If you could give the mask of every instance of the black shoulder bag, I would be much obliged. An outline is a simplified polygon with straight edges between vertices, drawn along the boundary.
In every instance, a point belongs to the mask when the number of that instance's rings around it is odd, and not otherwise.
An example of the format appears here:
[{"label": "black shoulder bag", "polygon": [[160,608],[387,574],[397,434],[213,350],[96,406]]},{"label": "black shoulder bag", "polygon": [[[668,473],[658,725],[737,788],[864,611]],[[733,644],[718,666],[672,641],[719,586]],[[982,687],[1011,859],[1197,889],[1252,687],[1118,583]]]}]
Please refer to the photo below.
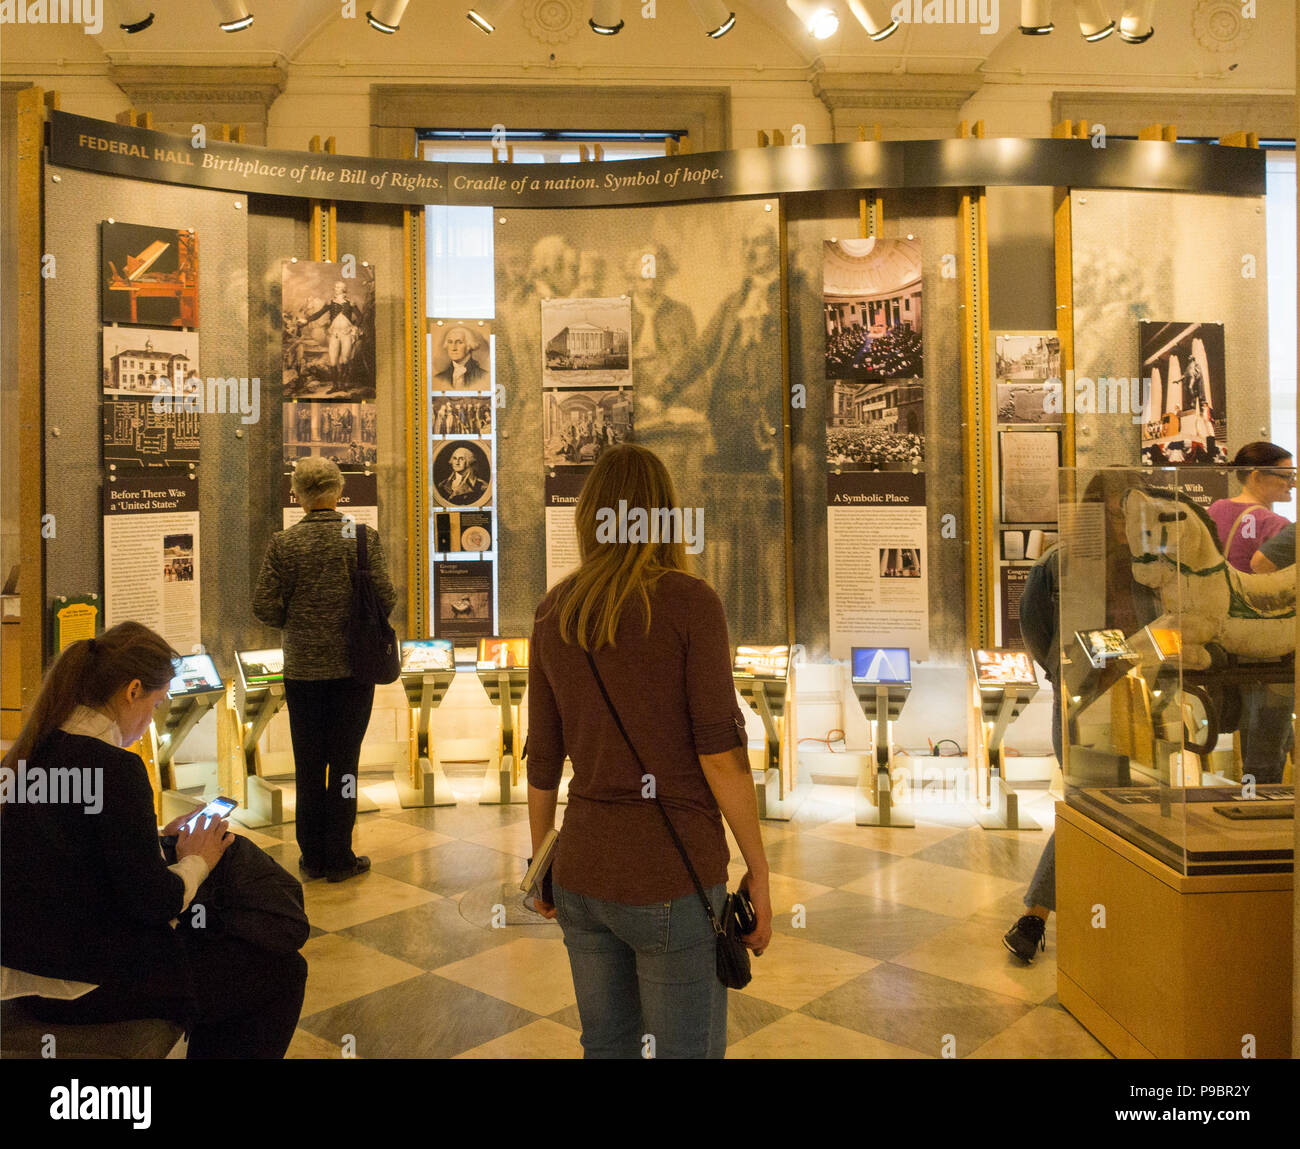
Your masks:
[{"label": "black shoulder bag", "polygon": [[[717,977],[726,988],[744,989],[752,979],[749,951],[740,939],[732,895],[728,893],[721,923],[713,911],[699,878],[656,790],[655,800],[672,840],[688,871],[715,934]],[[623,738],[644,774],[649,773],[636,750],[610,698],[590,651],[586,651],[587,660],[601,694]]]},{"label": "black shoulder bag", "polygon": [[358,681],[369,684],[386,684],[395,681],[400,672],[400,658],[396,636],[378,599],[367,557],[367,531],[365,525],[357,523],[357,565],[353,583],[352,605],[346,633],[348,654],[353,676]]},{"label": "black shoulder bag", "polygon": [[[196,892],[188,908],[178,917],[181,926],[197,926],[200,922],[213,933],[238,938],[259,948],[278,953],[295,953],[306,943],[310,930],[301,883],[268,854],[241,834],[237,836]],[[175,862],[175,837],[163,837],[164,855],[170,864]]]}]

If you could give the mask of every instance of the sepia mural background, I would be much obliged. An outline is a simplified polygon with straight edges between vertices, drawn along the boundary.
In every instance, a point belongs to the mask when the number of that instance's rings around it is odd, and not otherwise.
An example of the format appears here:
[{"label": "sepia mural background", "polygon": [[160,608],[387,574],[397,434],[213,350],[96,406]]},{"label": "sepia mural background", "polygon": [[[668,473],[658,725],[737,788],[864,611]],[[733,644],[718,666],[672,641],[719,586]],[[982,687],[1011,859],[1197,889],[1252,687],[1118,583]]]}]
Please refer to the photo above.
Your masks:
[{"label": "sepia mural background", "polygon": [[695,569],[712,583],[726,605],[733,644],[785,642],[781,419],[785,397],[782,367],[778,211],[773,199],[662,207],[502,212],[496,217],[496,383],[504,389],[498,460],[500,632],[530,633],[533,612],[545,589],[545,540],[543,522],[541,301],[547,298],[632,296],[632,364],[636,441],[656,451],[669,466],[682,505],[704,508],[704,547]]}]

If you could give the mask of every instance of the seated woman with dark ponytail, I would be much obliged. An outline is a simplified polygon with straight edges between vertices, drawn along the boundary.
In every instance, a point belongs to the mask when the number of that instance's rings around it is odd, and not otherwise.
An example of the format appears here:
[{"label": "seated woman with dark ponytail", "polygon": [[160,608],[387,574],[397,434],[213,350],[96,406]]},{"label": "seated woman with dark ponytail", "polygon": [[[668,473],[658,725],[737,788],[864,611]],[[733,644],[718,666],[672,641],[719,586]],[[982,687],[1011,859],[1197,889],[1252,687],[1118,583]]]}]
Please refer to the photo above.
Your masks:
[{"label": "seated woman with dark ponytail", "polygon": [[190,1029],[189,1058],[280,1058],[289,1046],[303,1001],[307,964],[299,953],[275,954],[215,931],[173,926],[233,840],[224,821],[187,829],[180,818],[162,832],[177,835],[175,865],[168,865],[162,853],[149,781],[142,759],[125,749],[144,733],[173,676],[175,654],[164,639],[139,623],[127,622],[67,647],[51,669],[17,742],[4,757],[0,812],[0,876],[5,894],[0,905],[4,998],[27,996],[33,1013],[49,1022],[93,1023],[157,1017],[178,1021]]}]

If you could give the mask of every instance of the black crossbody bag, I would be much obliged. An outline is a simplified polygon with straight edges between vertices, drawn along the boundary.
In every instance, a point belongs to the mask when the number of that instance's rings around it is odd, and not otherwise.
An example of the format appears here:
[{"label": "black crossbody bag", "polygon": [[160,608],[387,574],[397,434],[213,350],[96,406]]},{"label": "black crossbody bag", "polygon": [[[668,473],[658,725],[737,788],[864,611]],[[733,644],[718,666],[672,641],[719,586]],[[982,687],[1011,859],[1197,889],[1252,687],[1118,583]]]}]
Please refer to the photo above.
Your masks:
[{"label": "black crossbody bag", "polygon": [[387,684],[396,680],[400,673],[400,656],[396,635],[379,601],[368,560],[366,526],[357,522],[356,549],[357,566],[353,581],[352,603],[346,631],[347,648],[353,679],[366,684]]},{"label": "black crossbody bag", "polygon": [[[716,916],[683,844],[655,790],[655,800],[672,840],[688,871],[715,934],[717,977],[726,988],[744,989],[752,979],[749,951],[740,939],[732,894],[728,893],[721,923]],[[649,773],[635,748],[607,691],[590,651],[586,651],[587,660],[601,694],[623,738],[644,774]]]}]

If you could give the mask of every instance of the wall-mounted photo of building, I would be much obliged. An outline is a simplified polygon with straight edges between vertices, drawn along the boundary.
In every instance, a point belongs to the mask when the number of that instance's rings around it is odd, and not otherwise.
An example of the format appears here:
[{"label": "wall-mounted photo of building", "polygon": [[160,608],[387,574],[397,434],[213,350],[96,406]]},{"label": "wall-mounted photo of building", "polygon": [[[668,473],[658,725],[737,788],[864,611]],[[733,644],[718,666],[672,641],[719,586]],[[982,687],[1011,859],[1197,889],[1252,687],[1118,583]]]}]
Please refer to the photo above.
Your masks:
[{"label": "wall-mounted photo of building", "polygon": [[924,389],[921,383],[892,381],[856,382],[837,380],[832,385],[831,401],[827,410],[827,461],[829,465],[851,470],[893,470],[908,469],[925,463]]},{"label": "wall-mounted photo of building", "polygon": [[1023,334],[998,334],[995,338],[995,355],[996,377],[1000,380],[1044,380],[1061,378],[1059,337],[1052,333],[1027,333]]},{"label": "wall-mounted photo of building", "polygon": [[125,395],[182,394],[198,390],[198,333],[189,331],[132,327],[104,327],[102,331],[102,390],[105,395]]},{"label": "wall-mounted photo of building", "polygon": [[908,378],[923,376],[922,268],[920,242],[915,239],[869,239],[825,241],[823,257],[823,295],[826,329],[825,373],[827,378],[859,380]]},{"label": "wall-mounted photo of building", "polygon": [[1224,326],[1218,323],[1142,321],[1139,325],[1139,351],[1145,400],[1142,416],[1141,450],[1143,463],[1156,466],[1183,463],[1224,463],[1228,461]]},{"label": "wall-mounted photo of building", "polygon": [[548,386],[590,387],[594,385],[630,386],[631,301],[627,297],[606,299],[581,299],[547,300],[542,303],[543,379]]}]

